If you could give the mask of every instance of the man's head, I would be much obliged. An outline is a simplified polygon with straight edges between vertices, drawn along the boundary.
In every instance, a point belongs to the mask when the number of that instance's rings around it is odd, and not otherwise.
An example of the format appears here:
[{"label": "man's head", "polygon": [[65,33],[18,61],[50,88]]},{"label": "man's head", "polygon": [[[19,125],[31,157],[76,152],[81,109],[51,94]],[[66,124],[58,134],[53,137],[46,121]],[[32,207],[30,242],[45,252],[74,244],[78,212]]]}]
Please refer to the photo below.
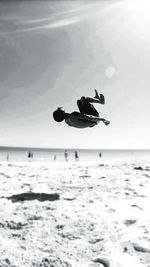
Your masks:
[{"label": "man's head", "polygon": [[53,116],[54,120],[58,122],[62,122],[65,118],[66,117],[65,114],[66,114],[64,110],[61,108],[56,108],[58,109],[53,112]]}]

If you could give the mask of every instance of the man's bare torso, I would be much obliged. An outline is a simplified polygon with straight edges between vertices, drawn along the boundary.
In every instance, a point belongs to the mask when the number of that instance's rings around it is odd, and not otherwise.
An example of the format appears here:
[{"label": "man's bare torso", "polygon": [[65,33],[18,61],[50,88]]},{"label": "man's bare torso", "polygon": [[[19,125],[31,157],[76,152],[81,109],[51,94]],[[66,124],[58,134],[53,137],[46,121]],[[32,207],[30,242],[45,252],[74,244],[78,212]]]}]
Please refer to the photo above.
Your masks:
[{"label": "man's bare torso", "polygon": [[74,127],[79,128],[83,128],[92,127],[99,123],[99,118],[97,118],[90,116],[82,114],[78,112],[72,112],[70,115],[69,113],[67,117],[66,115],[65,121],[68,125]]}]

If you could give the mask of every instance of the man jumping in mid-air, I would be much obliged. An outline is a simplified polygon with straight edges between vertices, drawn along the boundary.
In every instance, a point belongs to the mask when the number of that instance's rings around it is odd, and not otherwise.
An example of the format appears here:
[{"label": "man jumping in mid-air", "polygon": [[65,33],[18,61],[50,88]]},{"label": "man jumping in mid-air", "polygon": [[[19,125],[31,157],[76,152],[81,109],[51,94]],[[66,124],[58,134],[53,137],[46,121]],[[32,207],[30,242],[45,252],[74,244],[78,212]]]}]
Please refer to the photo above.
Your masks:
[{"label": "man jumping in mid-air", "polygon": [[66,113],[61,107],[57,108],[58,109],[53,112],[53,117],[55,121],[60,122],[61,122],[64,120],[70,126],[78,128],[83,128],[92,127],[96,125],[101,121],[106,125],[108,125],[110,122],[101,117],[100,119],[98,111],[95,108],[92,103],[94,103],[105,104],[105,100],[104,95],[100,94],[99,96],[97,91],[95,88],[95,94],[94,98],[88,97],[81,97],[81,99],[76,101],[80,112],[75,112],[77,111],[70,113]]}]

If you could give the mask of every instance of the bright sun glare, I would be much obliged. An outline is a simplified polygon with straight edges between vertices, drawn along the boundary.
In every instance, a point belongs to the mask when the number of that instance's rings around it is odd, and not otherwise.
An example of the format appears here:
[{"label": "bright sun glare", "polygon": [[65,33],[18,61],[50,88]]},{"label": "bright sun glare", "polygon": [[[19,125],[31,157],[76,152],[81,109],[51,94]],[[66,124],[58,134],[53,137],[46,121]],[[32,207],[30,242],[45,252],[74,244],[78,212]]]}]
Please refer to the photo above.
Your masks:
[{"label": "bright sun glare", "polygon": [[123,2],[123,6],[122,6],[126,22],[129,29],[134,35],[141,39],[142,39],[147,42],[150,42],[150,0],[128,0]]}]

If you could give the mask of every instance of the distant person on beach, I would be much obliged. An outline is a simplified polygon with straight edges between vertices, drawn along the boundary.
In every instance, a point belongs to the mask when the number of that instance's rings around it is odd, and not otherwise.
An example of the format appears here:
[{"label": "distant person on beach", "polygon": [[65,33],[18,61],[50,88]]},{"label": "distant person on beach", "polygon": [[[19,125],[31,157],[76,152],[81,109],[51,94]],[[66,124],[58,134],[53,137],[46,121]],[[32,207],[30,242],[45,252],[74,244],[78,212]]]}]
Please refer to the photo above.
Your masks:
[{"label": "distant person on beach", "polygon": [[75,151],[75,161],[79,161],[79,156],[77,151]]},{"label": "distant person on beach", "polygon": [[64,156],[66,161],[68,161],[68,153],[65,149]]},{"label": "distant person on beach", "polygon": [[94,98],[82,96],[80,100],[77,100],[77,105],[79,109],[80,112],[75,111],[71,113],[66,113],[64,109],[62,107],[56,108],[58,109],[53,112],[53,117],[55,121],[60,122],[61,122],[64,120],[70,126],[78,128],[83,128],[92,127],[96,125],[101,121],[106,125],[108,125],[110,122],[108,120],[99,117],[99,113],[91,103],[105,104],[105,99],[103,94],[100,94],[100,96],[95,88],[95,94]]},{"label": "distant person on beach", "polygon": [[30,152],[29,150],[28,154],[28,158],[33,158],[33,152]]},{"label": "distant person on beach", "polygon": [[7,154],[7,158],[6,156],[7,161],[9,161],[9,154]]},{"label": "distant person on beach", "polygon": [[102,157],[102,153],[100,151],[99,155],[100,159]]}]

